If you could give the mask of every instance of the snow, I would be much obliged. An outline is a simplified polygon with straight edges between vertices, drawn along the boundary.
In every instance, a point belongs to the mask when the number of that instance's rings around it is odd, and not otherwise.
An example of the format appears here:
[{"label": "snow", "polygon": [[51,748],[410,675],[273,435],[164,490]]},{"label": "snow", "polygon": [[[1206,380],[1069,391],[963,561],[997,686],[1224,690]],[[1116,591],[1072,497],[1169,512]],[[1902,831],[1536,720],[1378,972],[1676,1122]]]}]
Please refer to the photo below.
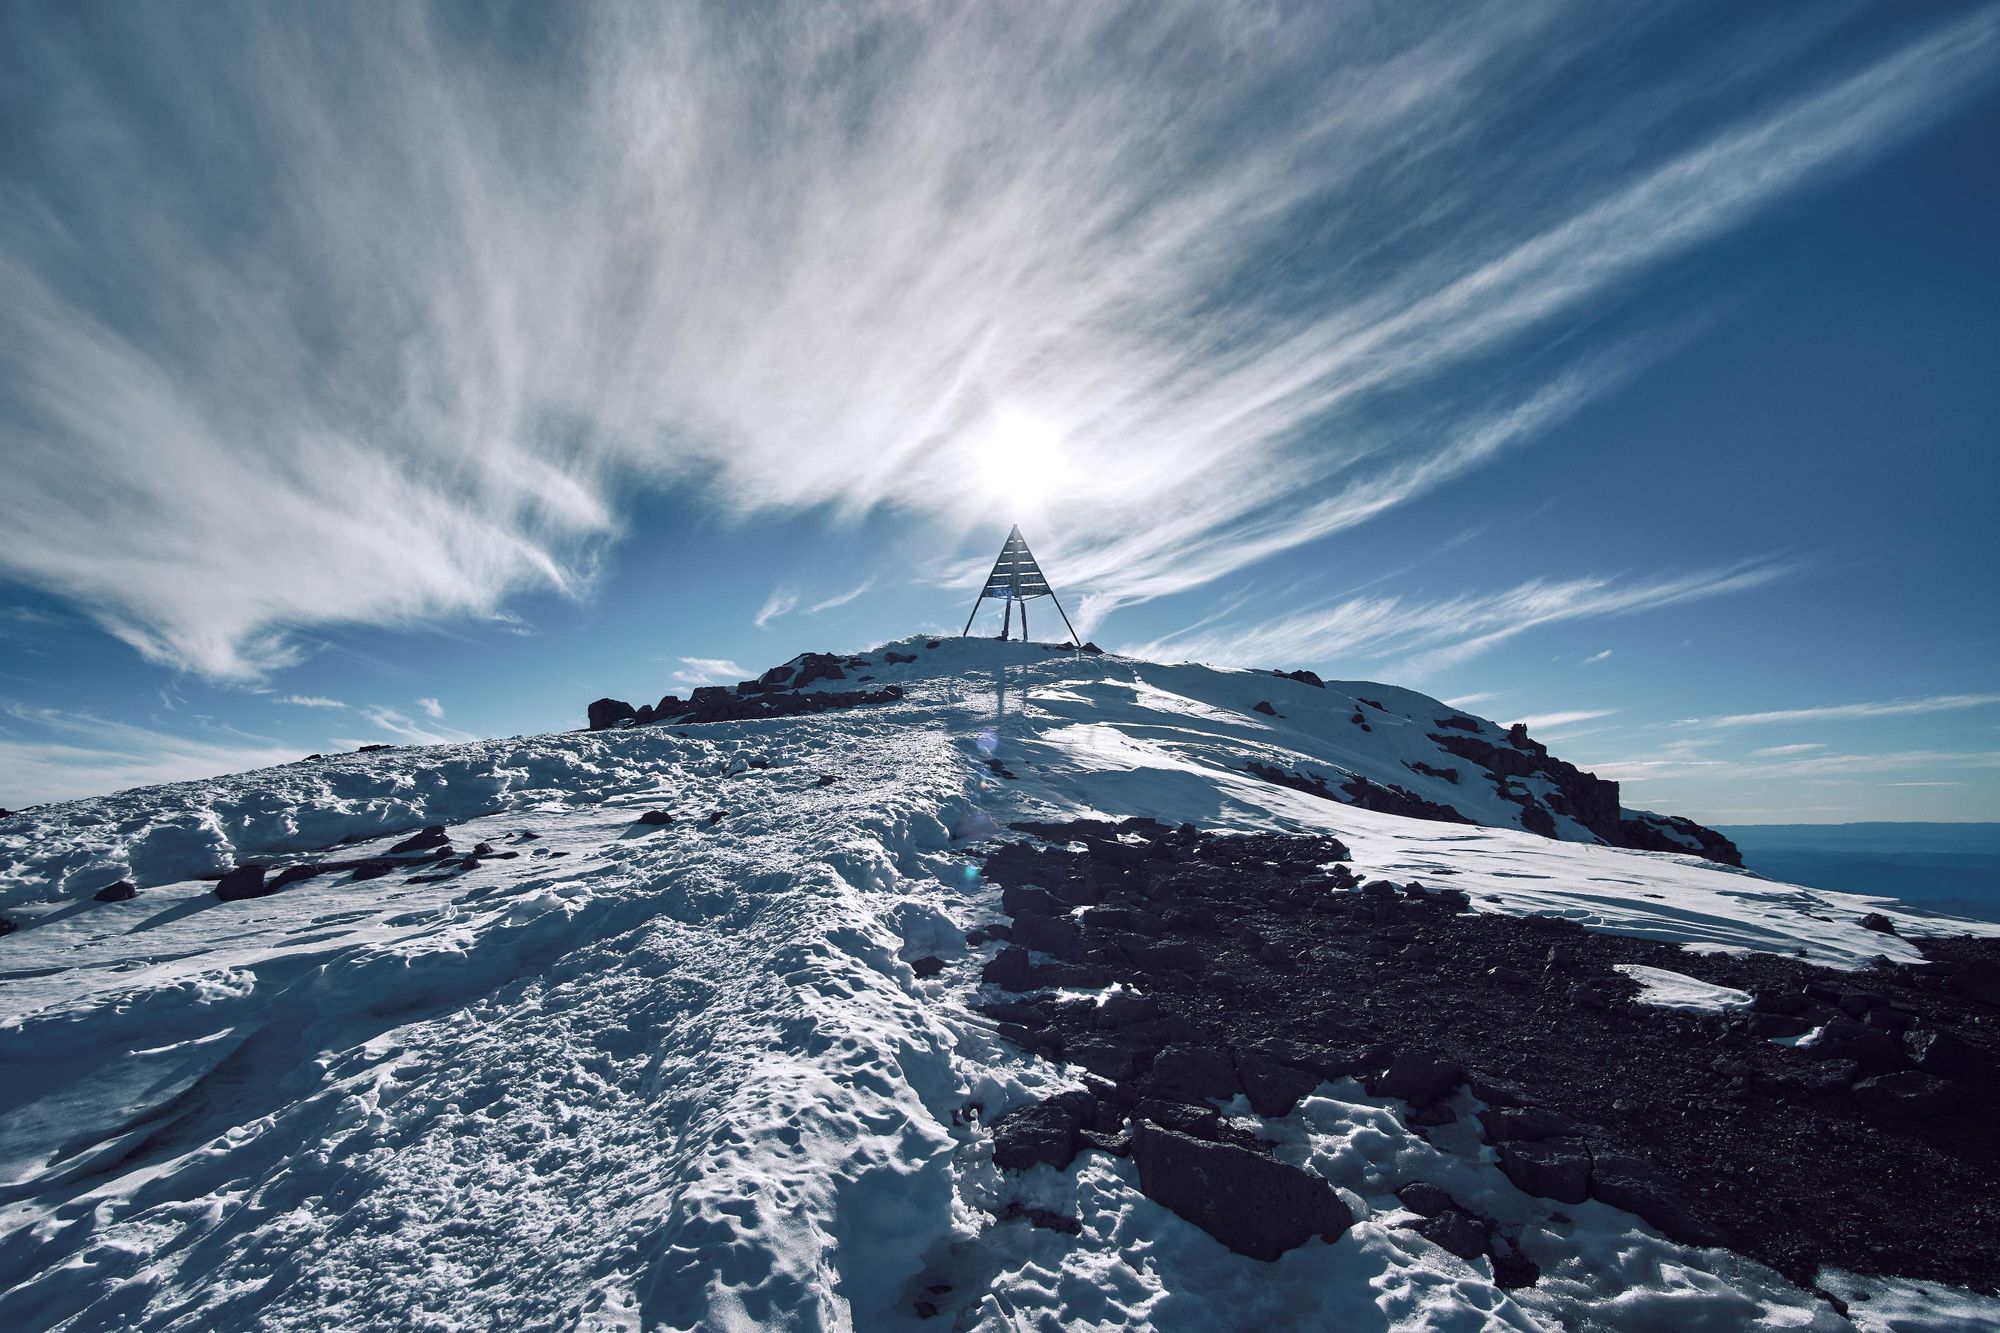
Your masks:
[{"label": "snow", "polygon": [[1615,964],[1614,969],[1632,978],[1641,988],[1635,999],[1639,1003],[1698,1013],[1721,1014],[1750,1007],[1753,998],[1746,992],[1710,983],[1674,971],[1636,964]]},{"label": "snow", "polygon": [[[1677,1246],[1601,1203],[1558,1210],[1514,1191],[1476,1142],[1435,1147],[1351,1081],[1331,1084],[1265,1132],[1341,1187],[1362,1221],[1338,1243],[1311,1242],[1269,1266],[1241,1258],[1139,1195],[1129,1163],[1091,1153],[1071,1169],[1001,1177],[980,1123],[1063,1084],[1063,1071],[1014,1051],[973,1008],[982,958],[961,933],[999,911],[968,853],[1014,818],[1146,814],[1219,828],[1336,832],[1364,873],[1463,887],[1479,911],[1560,912],[1592,926],[1712,948],[1782,948],[1845,967],[1913,947],[1853,924],[1873,900],[1773,883],[1679,855],[1635,853],[1523,833],[1511,802],[1410,772],[1406,759],[1451,766],[1423,734],[1451,709],[1410,691],[1101,658],[988,641],[887,644],[920,660],[857,671],[906,687],[902,702],[807,719],[530,737],[352,756],[30,810],[0,831],[0,904],[23,928],[0,940],[0,1327],[573,1326],[583,1328],[1158,1328],[1842,1327],[1825,1303],[1735,1256]],[[431,883],[325,875],[259,900],[221,904],[201,876],[249,858],[371,854],[429,822],[518,855]],[[1518,1294],[1406,1230],[1393,1190],[1430,1178],[1497,1217],[1525,1224],[1545,1281]],[[1426,823],[1370,813],[1250,778],[1251,759],[1324,773],[1355,772],[1461,805],[1495,828]],[[1966,1294],[1875,1283],[1871,1319],[1985,1310]],[[1081,1238],[990,1217],[1016,1198],[1076,1214]],[[88,895],[121,876],[141,885],[135,900],[101,905]],[[917,1319],[913,1299],[943,1284],[943,1321]],[[1348,721],[1360,696],[1382,702],[1365,734]],[[648,807],[677,816],[665,829],[633,825]],[[942,957],[943,973],[920,981],[909,961]]]}]

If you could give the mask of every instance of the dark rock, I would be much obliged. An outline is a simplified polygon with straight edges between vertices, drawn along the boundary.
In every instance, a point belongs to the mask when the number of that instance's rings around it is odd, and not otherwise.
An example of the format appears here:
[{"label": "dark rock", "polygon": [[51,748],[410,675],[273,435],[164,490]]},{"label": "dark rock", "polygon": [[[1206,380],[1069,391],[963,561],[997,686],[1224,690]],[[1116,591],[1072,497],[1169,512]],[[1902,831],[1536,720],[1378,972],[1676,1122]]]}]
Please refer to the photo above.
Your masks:
[{"label": "dark rock", "polygon": [[128,880],[119,880],[95,892],[94,897],[99,902],[116,902],[130,900],[136,896],[136,886]]},{"label": "dark rock", "polygon": [[1878,912],[1871,912],[1859,918],[1858,924],[1869,930],[1893,935],[1899,933],[1895,924],[1888,916]]},{"label": "dark rock", "polygon": [[1581,1140],[1564,1139],[1535,1142],[1511,1142],[1500,1145],[1499,1164],[1504,1175],[1525,1193],[1565,1203],[1582,1203],[1588,1196],[1591,1159]]},{"label": "dark rock", "polygon": [[714,827],[724,820],[728,816],[728,812],[721,810],[712,810],[706,817],[707,826]]},{"label": "dark rock", "polygon": [[1066,963],[1034,963],[1027,950],[1010,944],[984,966],[982,978],[1007,990],[1021,992],[1053,987],[1096,988],[1106,984],[1104,976],[1092,967]]},{"label": "dark rock", "polygon": [[1857,1104],[1872,1114],[1904,1119],[1923,1119],[1951,1113],[1965,1103],[1963,1092],[1957,1085],[1918,1070],[1904,1070],[1866,1079],[1854,1085],[1852,1094]]},{"label": "dark rock", "polygon": [[1455,1207],[1444,1211],[1415,1224],[1410,1229],[1455,1255],[1469,1260],[1488,1253],[1489,1233],[1487,1226]]},{"label": "dark rock", "polygon": [[1534,1285],[1540,1278],[1540,1268],[1530,1258],[1510,1248],[1503,1253],[1496,1250],[1492,1258],[1495,1284],[1503,1290],[1517,1290]]},{"label": "dark rock", "polygon": [[449,843],[449,838],[444,825],[431,825],[392,846],[389,850],[390,854],[399,854],[442,847]]},{"label": "dark rock", "polygon": [[1324,689],[1324,681],[1314,672],[1304,669],[1300,669],[1289,672],[1273,672],[1277,676]]},{"label": "dark rock", "polygon": [[394,745],[387,743],[371,743],[361,745],[357,747],[356,753],[373,753],[395,749]]},{"label": "dark rock", "polygon": [[2000,1005],[2000,966],[1984,963],[1975,963],[1961,969],[1950,978],[1948,990],[1952,993],[1990,1005]]},{"label": "dark rock", "polygon": [[1509,742],[1518,747],[1526,747],[1529,743],[1528,729],[1525,722],[1516,722],[1509,727],[1508,736]]},{"label": "dark rock", "polygon": [[0,914],[0,938],[14,932],[19,928],[18,923],[6,916]]},{"label": "dark rock", "polygon": [[494,856],[495,850],[489,842],[481,841],[476,843],[471,852],[471,856],[480,857]]},{"label": "dark rock", "polygon": [[1639,1159],[1626,1154],[1598,1153],[1592,1158],[1589,1181],[1590,1196],[1634,1214],[1673,1240],[1700,1246],[1716,1246],[1726,1243],[1723,1234],[1698,1218],[1664,1175]]},{"label": "dark rock", "polygon": [[1274,706],[1268,701],[1261,701],[1253,706],[1253,711],[1270,716],[1277,716],[1277,711]]},{"label": "dark rock", "polygon": [[918,660],[916,654],[904,654],[891,650],[884,653],[885,662],[892,664],[902,664],[913,663]]},{"label": "dark rock", "polygon": [[1533,1106],[1515,1108],[1493,1107],[1478,1113],[1486,1137],[1489,1142],[1534,1141],[1578,1136],[1582,1130],[1571,1118],[1549,1108]]},{"label": "dark rock", "polygon": [[1064,1056],[1067,1062],[1077,1065],[1103,1078],[1116,1082],[1130,1078],[1152,1055],[1151,1043],[1121,1034],[1074,1037],[1065,1043]]},{"label": "dark rock", "polygon": [[1026,1219],[1033,1227],[1052,1230],[1072,1236],[1080,1234],[1082,1227],[1080,1219],[1041,1207],[1025,1205],[1017,1200],[1009,1203],[995,1215],[997,1220],[1004,1222]]},{"label": "dark rock", "polygon": [[1889,1034],[1870,1028],[1847,1017],[1835,1017],[1824,1023],[1820,1036],[1809,1044],[1800,1046],[1820,1058],[1854,1062],[1865,1075],[1885,1073],[1902,1068],[1905,1062],[1900,1046]]},{"label": "dark rock", "polygon": [[1398,1052],[1386,1071],[1372,1082],[1371,1091],[1377,1096],[1403,1099],[1416,1107],[1428,1106],[1446,1097],[1467,1080],[1466,1071],[1458,1064],[1441,1058],[1429,1051],[1414,1049]]},{"label": "dark rock", "polygon": [[636,713],[632,705],[623,701],[605,697],[590,703],[587,710],[588,729],[594,731],[609,729],[634,718]]},{"label": "dark rock", "polygon": [[1972,1046],[1952,1032],[1930,1027],[1912,1027],[1903,1032],[1901,1039],[1904,1050],[1911,1063],[1925,1073],[1938,1076],[1952,1076],[1970,1073],[1979,1062],[1979,1055]]},{"label": "dark rock", "polygon": [[1779,1013],[1755,1012],[1749,1018],[1749,1029],[1753,1035],[1767,1039],[1796,1037],[1805,1034],[1813,1026],[1808,1019],[1799,1016]]},{"label": "dark rock", "polygon": [[1409,1210],[1427,1218],[1434,1217],[1457,1207],[1455,1200],[1441,1187],[1426,1181],[1417,1181],[1407,1185],[1397,1192],[1397,1199]]},{"label": "dark rock", "polygon": [[1236,1069],[1239,1080],[1253,1108],[1262,1116],[1279,1117],[1289,1114],[1303,1098],[1313,1092],[1321,1081],[1318,1075],[1292,1066],[1259,1051],[1238,1051],[1236,1059]]},{"label": "dark rock", "polygon": [[816,785],[820,787],[825,787],[833,784],[839,780],[838,775],[832,774],[822,774],[817,777]]},{"label": "dark rock", "polygon": [[275,891],[275,886],[266,886],[266,867],[256,864],[247,864],[233,868],[222,876],[217,883],[214,892],[221,901],[238,901],[266,896]]},{"label": "dark rock", "polygon": [[285,868],[266,886],[266,893],[275,893],[295,883],[318,876],[335,868],[337,866],[319,863],[304,863]]},{"label": "dark rock", "polygon": [[1102,655],[1104,651],[1097,645],[1093,642],[1086,642],[1080,646],[1080,652],[1092,655]]},{"label": "dark rock", "polygon": [[397,867],[395,863],[384,861],[364,861],[356,864],[352,869],[351,881],[359,882],[381,878],[393,872]]},{"label": "dark rock", "polygon": [[1352,1213],[1323,1178],[1255,1152],[1231,1145],[1206,1142],[1143,1122],[1133,1132],[1132,1147],[1143,1193],[1213,1236],[1233,1252],[1270,1262],[1314,1236],[1335,1240],[1352,1225]]},{"label": "dark rock", "polygon": [[1860,1074],[1859,1066],[1853,1060],[1824,1060],[1809,1066],[1799,1073],[1796,1080],[1801,1088],[1814,1095],[1831,1095],[1844,1091],[1854,1083]]},{"label": "dark rock", "polygon": [[669,812],[657,809],[650,809],[643,812],[633,820],[635,824],[650,826],[664,826],[669,825],[673,822],[673,818]]},{"label": "dark rock", "polygon": [[1025,1170],[1041,1162],[1065,1170],[1081,1147],[1080,1131],[1097,1117],[1097,1101],[1089,1092],[1067,1092],[1017,1109],[1004,1116],[993,1127],[994,1163],[1003,1170]]},{"label": "dark rock", "polygon": [[911,960],[909,965],[916,976],[922,980],[938,975],[944,970],[945,964],[942,959],[932,956],[928,956]]},{"label": "dark rock", "polygon": [[1177,1042],[1162,1049],[1153,1062],[1150,1078],[1153,1087],[1160,1091],[1195,1099],[1227,1099],[1242,1090],[1232,1058],[1227,1050]]}]

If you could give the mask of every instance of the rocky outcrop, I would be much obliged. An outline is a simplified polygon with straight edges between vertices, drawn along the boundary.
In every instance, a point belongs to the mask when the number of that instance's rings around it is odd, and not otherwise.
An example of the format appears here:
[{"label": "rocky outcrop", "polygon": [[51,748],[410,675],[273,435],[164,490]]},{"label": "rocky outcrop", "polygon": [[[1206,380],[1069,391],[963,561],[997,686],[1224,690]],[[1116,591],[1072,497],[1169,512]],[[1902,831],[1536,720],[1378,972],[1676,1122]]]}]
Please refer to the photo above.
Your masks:
[{"label": "rocky outcrop", "polygon": [[1613,845],[1638,850],[1660,851],[1697,855],[1722,864],[1739,867],[1744,864],[1739,849],[1723,834],[1680,816],[1668,816],[1642,811],[1623,811],[1613,836],[1605,839]]},{"label": "rocky outcrop", "polygon": [[633,718],[636,714],[631,704],[607,697],[592,702],[587,709],[588,729],[593,731],[609,729]]},{"label": "rocky outcrop", "polygon": [[1210,1142],[1144,1122],[1132,1132],[1132,1153],[1143,1193],[1206,1231],[1235,1253],[1270,1262],[1313,1237],[1334,1241],[1353,1224],[1352,1213],[1324,1178],[1251,1150],[1228,1143]]},{"label": "rocky outcrop", "polygon": [[1251,760],[1244,770],[1264,781],[1377,812],[1433,821],[1469,824],[1474,822],[1450,806],[1430,801],[1403,788],[1375,782],[1354,773],[1344,778],[1337,795],[1324,776],[1291,771]]}]

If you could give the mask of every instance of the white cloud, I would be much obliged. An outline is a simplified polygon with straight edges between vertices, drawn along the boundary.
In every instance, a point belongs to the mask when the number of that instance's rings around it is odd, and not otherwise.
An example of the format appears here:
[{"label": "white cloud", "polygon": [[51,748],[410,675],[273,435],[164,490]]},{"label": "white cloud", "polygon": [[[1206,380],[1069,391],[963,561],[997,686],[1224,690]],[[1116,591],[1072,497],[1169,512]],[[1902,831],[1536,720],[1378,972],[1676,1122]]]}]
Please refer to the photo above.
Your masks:
[{"label": "white cloud", "polygon": [[1497,593],[1468,593],[1426,603],[1392,596],[1358,596],[1263,623],[1211,628],[1122,650],[1138,656],[1250,665],[1287,660],[1321,660],[1338,654],[1350,660],[1401,659],[1395,673],[1415,678],[1456,665],[1529,630],[1551,624],[1629,614],[1759,588],[1790,574],[1797,566],[1785,561],[1756,561],[1692,572],[1623,580],[1604,574],[1561,580],[1534,580]]},{"label": "white cloud", "polygon": [[709,684],[732,684],[747,679],[751,673],[732,661],[724,658],[680,657],[682,669],[674,673],[674,680],[682,685],[697,686]]},{"label": "white cloud", "polygon": [[1698,776],[1710,781],[1729,780],[1816,779],[1871,775],[1921,769],[1942,771],[1977,770],[2000,767],[2000,752],[1977,752],[1921,750],[1854,754],[1833,754],[1791,758],[1759,763],[1719,759],[1707,760],[1678,757],[1662,757],[1595,764],[1590,767],[1601,776],[1620,781]]},{"label": "white cloud", "polygon": [[1714,727],[1730,727],[1811,721],[1838,721],[1914,715],[1961,710],[2000,704],[2000,693],[1948,695],[1726,715],[1702,720],[1702,725]]},{"label": "white cloud", "polygon": [[187,732],[172,732],[53,709],[9,706],[0,709],[6,722],[0,729],[0,804],[10,808],[97,795],[133,787],[198,779],[290,762],[303,757],[302,749],[225,727]]},{"label": "white cloud", "polygon": [[1613,655],[1613,650],[1606,649],[1584,658],[1582,664],[1586,665],[1593,664],[1607,660]]},{"label": "white cloud", "polygon": [[859,598],[874,587],[875,581],[872,577],[846,591],[826,598],[807,608],[807,614],[815,614],[845,605]]},{"label": "white cloud", "polygon": [[796,591],[786,588],[778,588],[768,595],[764,603],[754,618],[753,623],[759,628],[765,628],[771,620],[790,613],[799,606],[800,598]]},{"label": "white cloud", "polygon": [[1760,748],[1751,752],[1758,757],[1779,757],[1803,754],[1826,748],[1823,743],[1798,743]]},{"label": "white cloud", "polygon": [[282,704],[315,709],[337,710],[349,707],[343,701],[323,696],[295,695],[280,696],[276,701]]},{"label": "white cloud", "polygon": [[1614,715],[1618,709],[1600,709],[1557,712],[1530,716],[1519,720],[1525,723],[1531,735],[1545,729],[1553,729],[1579,722],[1593,720]]},{"label": "white cloud", "polygon": [[[361,715],[384,733],[403,743],[429,745],[476,739],[468,733],[446,727],[430,728],[396,709],[382,705],[367,705],[360,709]],[[349,738],[341,742],[351,747],[365,742]]]},{"label": "white cloud", "polygon": [[429,697],[416,700],[419,707],[431,718],[441,720],[444,716],[444,709],[438,699]]},{"label": "white cloud", "polygon": [[1462,709],[1468,709],[1480,704],[1502,697],[1505,691],[1481,691],[1454,697],[1443,701],[1449,706]]},{"label": "white cloud", "polygon": [[[1516,154],[1493,149],[1485,110],[1635,39],[1578,3],[1275,24],[1264,5],[915,8],[884,0],[757,24],[729,6],[580,7],[547,70],[514,59],[485,66],[413,8],[363,14],[338,6],[164,25],[118,10],[91,38],[144,44],[144,62],[86,61],[51,44],[20,63],[15,136],[29,159],[92,166],[15,184],[0,241],[0,349],[10,469],[0,496],[0,573],[70,597],[149,658],[219,677],[251,677],[296,659],[296,627],[496,614],[522,590],[585,591],[637,488],[691,487],[733,512],[822,510],[839,521],[888,505],[963,534],[994,502],[965,481],[994,419],[1025,411],[1061,435],[1073,483],[1041,502],[1063,542],[1039,553],[1081,590],[1084,628],[1111,607],[1189,587],[1374,516],[1531,439],[1658,355],[1644,339],[1577,360],[1560,335],[1654,266],[1718,236],[1771,202],[1928,124],[1991,74],[2000,10],[1974,6],[1786,101],[1763,76],[1810,49],[1840,16],[1819,13],[1622,90]],[[1304,217],[1329,258],[1266,286],[1246,284]],[[1551,357],[1530,379],[1487,382],[1473,371],[1525,338]]]}]

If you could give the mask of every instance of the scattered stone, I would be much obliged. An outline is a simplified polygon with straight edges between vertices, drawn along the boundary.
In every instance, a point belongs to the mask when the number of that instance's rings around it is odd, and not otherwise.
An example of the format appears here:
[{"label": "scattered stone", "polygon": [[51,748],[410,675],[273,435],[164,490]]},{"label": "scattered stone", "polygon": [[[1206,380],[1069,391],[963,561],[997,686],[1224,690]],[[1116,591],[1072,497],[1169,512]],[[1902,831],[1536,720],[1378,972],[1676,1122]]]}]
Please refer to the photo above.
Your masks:
[{"label": "scattered stone", "polygon": [[706,824],[710,827],[714,827],[728,817],[728,812],[721,810],[713,810],[706,816]]},{"label": "scattered stone", "polygon": [[838,775],[824,773],[819,775],[816,782],[816,786],[823,787],[830,786],[839,780]]},{"label": "scattered stone", "polygon": [[945,961],[932,955],[911,960],[909,965],[916,976],[922,980],[939,975],[945,968]]},{"label": "scattered stone", "polygon": [[1352,1213],[1324,1178],[1236,1145],[1208,1142],[1143,1122],[1133,1129],[1132,1152],[1144,1194],[1207,1232],[1235,1253],[1270,1262],[1314,1236],[1334,1241],[1352,1225]]},{"label": "scattered stone", "polygon": [[472,850],[471,855],[475,857],[489,857],[495,855],[495,850],[489,842],[479,841]]},{"label": "scattered stone", "polygon": [[1052,1230],[1071,1236],[1081,1234],[1082,1226],[1079,1219],[1046,1208],[1024,1205],[1020,1200],[1010,1202],[995,1215],[997,1221],[1006,1222],[1026,1219],[1033,1227]]},{"label": "scattered stone", "polygon": [[1253,706],[1253,711],[1270,716],[1277,716],[1277,711],[1273,704],[1268,701],[1260,701]]},{"label": "scattered stone", "polygon": [[638,815],[634,821],[635,824],[649,826],[667,826],[673,822],[673,818],[669,812],[658,809],[649,809]]},{"label": "scattered stone", "polygon": [[1871,912],[1859,918],[1858,924],[1868,930],[1894,935],[1899,933],[1895,924],[1888,916],[1878,912]]},{"label": "scattered stone", "polygon": [[1281,1117],[1289,1114],[1303,1098],[1313,1092],[1320,1083],[1319,1076],[1278,1060],[1267,1054],[1256,1051],[1239,1051],[1236,1060],[1236,1072],[1249,1101],[1258,1114],[1268,1117]]},{"label": "scattered stone", "polygon": [[387,743],[372,743],[358,746],[356,753],[373,753],[395,749],[394,745]]},{"label": "scattered stone", "polygon": [[122,879],[98,890],[93,896],[96,900],[102,902],[116,902],[132,900],[136,895],[136,886],[130,881]]},{"label": "scattered stone", "polygon": [[449,843],[449,838],[444,825],[428,825],[417,833],[392,846],[389,850],[390,854],[399,854],[442,847]]}]

